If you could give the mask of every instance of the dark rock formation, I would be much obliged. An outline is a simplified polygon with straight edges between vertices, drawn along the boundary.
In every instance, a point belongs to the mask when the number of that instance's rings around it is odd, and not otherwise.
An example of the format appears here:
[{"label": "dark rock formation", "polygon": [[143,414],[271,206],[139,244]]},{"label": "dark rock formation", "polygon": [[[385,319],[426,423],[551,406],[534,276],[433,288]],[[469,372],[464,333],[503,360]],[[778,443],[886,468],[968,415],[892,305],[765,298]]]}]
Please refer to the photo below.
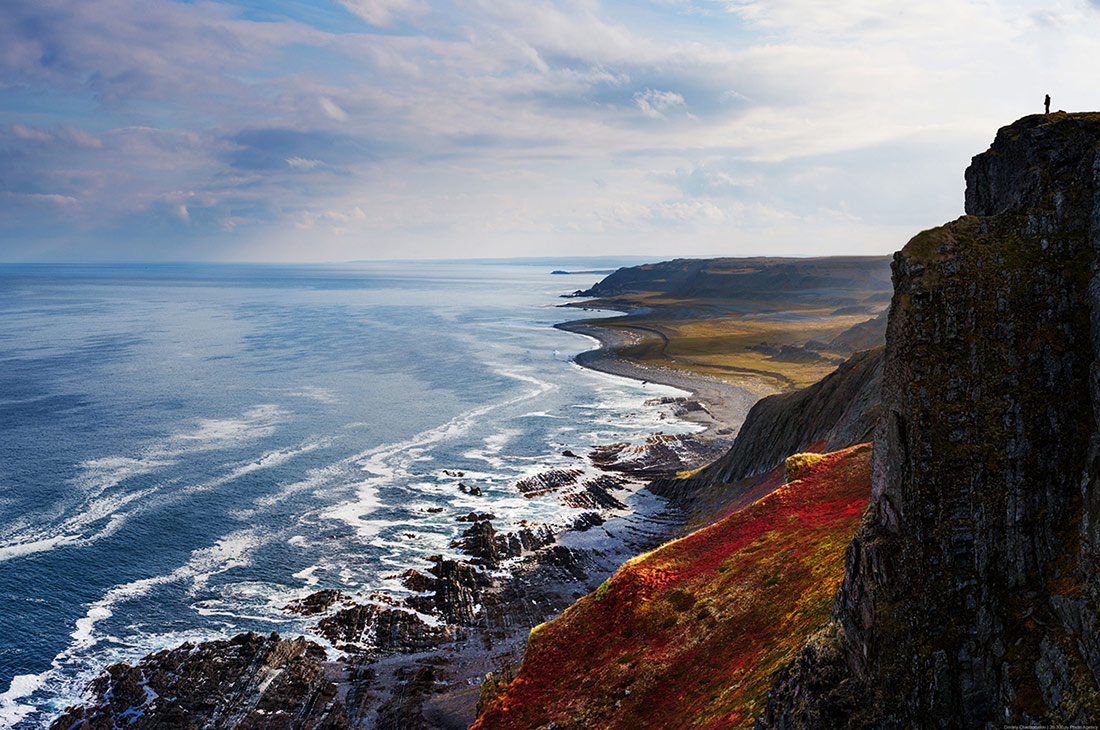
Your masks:
[{"label": "dark rock formation", "polygon": [[462,625],[472,625],[477,621],[476,608],[479,602],[481,592],[492,584],[490,577],[468,564],[452,560],[446,560],[438,556],[433,556],[434,566],[430,571],[435,578],[431,596],[413,596],[406,601],[409,605],[425,613],[435,613],[451,623]]},{"label": "dark rock formation", "polygon": [[283,608],[287,611],[299,615],[309,616],[324,613],[337,603],[343,603],[350,602],[350,598],[340,591],[331,589],[325,589],[311,594],[303,598],[292,601]]},{"label": "dark rock formation", "polygon": [[778,677],[759,728],[987,728],[1007,725],[1081,725],[1100,719],[1100,475],[1098,425],[1100,386],[1100,279],[1095,276],[1100,248],[1100,114],[1031,116],[999,131],[990,151],[976,157],[967,172],[966,217],[917,236],[896,256],[883,389],[883,417],[876,435],[872,501],[863,525],[847,551],[845,580],[834,605],[833,618]]},{"label": "dark rock formation", "polygon": [[688,467],[712,460],[717,454],[711,454],[716,444],[668,434],[659,433],[649,436],[642,444],[633,444],[624,442],[595,446],[588,455],[594,465],[603,470],[645,479],[654,479],[668,476]]},{"label": "dark rock formation", "polygon": [[472,511],[466,515],[457,517],[455,521],[463,522],[467,522],[490,521],[497,518],[495,514],[483,512],[481,513]]},{"label": "dark rock formation", "polygon": [[306,639],[281,640],[276,633],[266,638],[252,632],[227,640],[194,645],[186,643],[170,651],[166,650],[145,657],[135,666],[120,664],[110,666],[89,686],[95,700],[89,705],[70,709],[52,724],[52,730],[111,730],[124,727],[139,730],[158,728],[209,729],[241,728],[335,730],[349,727],[344,707],[337,697],[336,671],[325,664],[325,651]]},{"label": "dark rock formation", "polygon": [[670,405],[674,406],[672,410],[673,415],[678,417],[693,413],[702,412],[709,413],[707,407],[700,401],[683,397],[661,396],[663,397],[652,398],[645,401],[645,405],[655,406],[664,405]]},{"label": "dark rock formation", "polygon": [[435,584],[434,579],[427,576],[415,569],[409,569],[401,575],[401,581],[403,586],[412,591],[419,592],[424,592],[432,590]]},{"label": "dark rock formation", "polygon": [[582,469],[570,468],[572,469],[552,469],[518,481],[515,486],[525,497],[532,498],[543,495],[573,484],[585,473]]},{"label": "dark rock formation", "polygon": [[357,604],[322,619],[317,626],[317,631],[328,640],[345,651],[354,652],[378,652],[382,653],[426,651],[454,639],[454,633],[451,626],[428,624],[415,613],[395,608],[387,608],[372,604]]},{"label": "dark rock formation", "polygon": [[622,510],[628,506],[611,493],[616,490],[622,488],[624,481],[616,476],[608,475],[602,475],[580,483],[580,488],[561,494],[561,501],[568,506],[580,509],[613,510]]},{"label": "dark rock formation", "polygon": [[554,537],[553,532],[545,526],[532,528],[525,527],[516,532],[499,534],[489,520],[476,522],[462,534],[460,538],[452,543],[453,547],[459,548],[474,558],[474,562],[489,568],[498,568],[502,560],[520,555],[525,551],[533,551],[553,541]]}]

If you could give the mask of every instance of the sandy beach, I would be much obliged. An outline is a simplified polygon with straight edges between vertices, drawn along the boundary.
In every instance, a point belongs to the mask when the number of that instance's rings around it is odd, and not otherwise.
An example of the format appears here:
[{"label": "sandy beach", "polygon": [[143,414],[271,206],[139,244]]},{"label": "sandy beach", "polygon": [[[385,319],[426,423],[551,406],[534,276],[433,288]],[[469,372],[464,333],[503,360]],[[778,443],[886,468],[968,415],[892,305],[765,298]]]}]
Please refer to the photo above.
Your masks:
[{"label": "sandy beach", "polygon": [[653,365],[645,365],[621,358],[617,353],[621,348],[634,344],[651,333],[631,330],[629,326],[605,327],[591,324],[585,321],[572,321],[554,325],[559,329],[597,339],[600,347],[579,353],[573,360],[577,365],[597,371],[650,383],[665,385],[689,392],[692,399],[702,404],[706,410],[692,410],[679,414],[680,418],[705,425],[706,430],[696,435],[698,439],[732,441],[752,405],[762,397],[775,392],[762,383],[755,387],[740,386],[705,376]]}]

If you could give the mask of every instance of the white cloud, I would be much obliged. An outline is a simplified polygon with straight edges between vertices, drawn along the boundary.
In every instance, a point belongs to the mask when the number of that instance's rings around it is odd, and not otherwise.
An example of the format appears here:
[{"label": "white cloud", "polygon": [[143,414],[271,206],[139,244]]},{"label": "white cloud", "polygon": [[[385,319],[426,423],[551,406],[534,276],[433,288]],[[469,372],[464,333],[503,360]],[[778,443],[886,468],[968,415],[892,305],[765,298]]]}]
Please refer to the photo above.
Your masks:
[{"label": "white cloud", "polygon": [[317,160],[297,157],[286,158],[286,162],[289,167],[299,170],[311,170],[323,165],[323,163]]},{"label": "white cloud", "polygon": [[383,27],[390,26],[397,20],[404,16],[419,14],[424,8],[418,0],[339,0],[346,8],[372,25]]},{"label": "white cloud", "polygon": [[[842,0],[824,5],[792,0],[666,0],[646,4],[644,12],[600,0],[344,0],[342,4],[372,26],[323,30],[295,21],[252,22],[231,1],[151,4],[133,0],[12,0],[0,16],[0,83],[67,102],[66,113],[5,111],[0,147],[23,155],[0,176],[10,190],[0,202],[17,215],[16,195],[51,195],[84,230],[137,230],[143,216],[173,220],[192,237],[221,226],[261,258],[271,230],[303,225],[333,236],[332,255],[366,256],[353,242],[389,240],[441,251],[462,241],[471,255],[513,252],[516,238],[550,253],[563,241],[584,241],[588,251],[619,245],[734,253],[783,229],[784,240],[865,244],[891,219],[931,226],[960,211],[962,168],[989,142],[997,126],[1040,108],[1043,94],[1052,93],[1055,109],[1095,104],[1094,58],[1100,57],[1100,13],[1083,1],[1052,5],[1033,0],[924,0],[900,5],[882,0]],[[314,254],[286,243],[270,256]],[[884,252],[900,242],[883,240]]]},{"label": "white cloud", "polygon": [[319,101],[321,107],[325,114],[331,118],[338,121],[347,121],[348,117],[347,113],[330,99],[326,97],[321,97]]},{"label": "white cloud", "polygon": [[653,118],[664,119],[665,113],[675,107],[684,106],[685,102],[681,95],[671,91],[662,91],[647,88],[643,91],[635,93],[633,97],[635,103],[645,116]]}]

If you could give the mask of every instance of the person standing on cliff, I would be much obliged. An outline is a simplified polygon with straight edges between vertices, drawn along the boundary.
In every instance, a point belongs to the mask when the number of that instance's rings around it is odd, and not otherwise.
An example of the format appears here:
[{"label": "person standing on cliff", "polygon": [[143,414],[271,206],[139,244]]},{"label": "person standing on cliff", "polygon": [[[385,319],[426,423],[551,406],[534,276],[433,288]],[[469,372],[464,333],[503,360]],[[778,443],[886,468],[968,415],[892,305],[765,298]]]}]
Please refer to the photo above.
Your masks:
[{"label": "person standing on cliff", "polygon": [[1046,94],[1044,103],[1045,105],[1045,114],[1049,115],[1050,111],[1050,105],[1051,99],[1049,94]]}]

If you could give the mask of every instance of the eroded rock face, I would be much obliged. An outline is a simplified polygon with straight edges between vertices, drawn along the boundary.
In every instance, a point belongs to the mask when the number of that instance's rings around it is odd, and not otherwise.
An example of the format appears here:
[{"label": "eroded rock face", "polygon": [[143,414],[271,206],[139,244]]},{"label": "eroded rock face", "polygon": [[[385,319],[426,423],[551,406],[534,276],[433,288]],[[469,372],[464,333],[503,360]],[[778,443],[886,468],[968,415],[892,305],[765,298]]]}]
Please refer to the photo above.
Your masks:
[{"label": "eroded rock face", "polygon": [[878,417],[884,356],[882,347],[855,354],[819,382],[798,391],[769,396],[758,401],[749,412],[734,444],[727,453],[700,473],[697,478],[705,482],[729,482],[763,473],[773,468],[791,454],[809,450],[826,452],[869,441]]},{"label": "eroded rock face", "polygon": [[337,696],[337,684],[321,647],[304,639],[282,640],[274,633],[268,638],[250,632],[225,641],[191,644],[149,655],[136,665],[114,664],[92,683],[93,704],[71,709],[52,724],[52,730],[110,730],[124,727],[139,730],[158,728],[249,728],[333,730],[349,727],[346,713]]},{"label": "eroded rock face", "polygon": [[1100,717],[1100,575],[1097,571],[1100,506],[1097,415],[1100,411],[1100,280],[1094,278],[1100,249],[1100,163],[1100,115],[1031,116],[1001,130],[989,151],[976,157],[967,172],[967,217],[917,236],[896,257],[883,386],[883,416],[876,435],[872,501],[865,522],[847,552],[845,581],[834,606],[833,619],[779,677],[758,728],[780,728],[853,727],[985,728],[1011,724],[1082,724]]}]

